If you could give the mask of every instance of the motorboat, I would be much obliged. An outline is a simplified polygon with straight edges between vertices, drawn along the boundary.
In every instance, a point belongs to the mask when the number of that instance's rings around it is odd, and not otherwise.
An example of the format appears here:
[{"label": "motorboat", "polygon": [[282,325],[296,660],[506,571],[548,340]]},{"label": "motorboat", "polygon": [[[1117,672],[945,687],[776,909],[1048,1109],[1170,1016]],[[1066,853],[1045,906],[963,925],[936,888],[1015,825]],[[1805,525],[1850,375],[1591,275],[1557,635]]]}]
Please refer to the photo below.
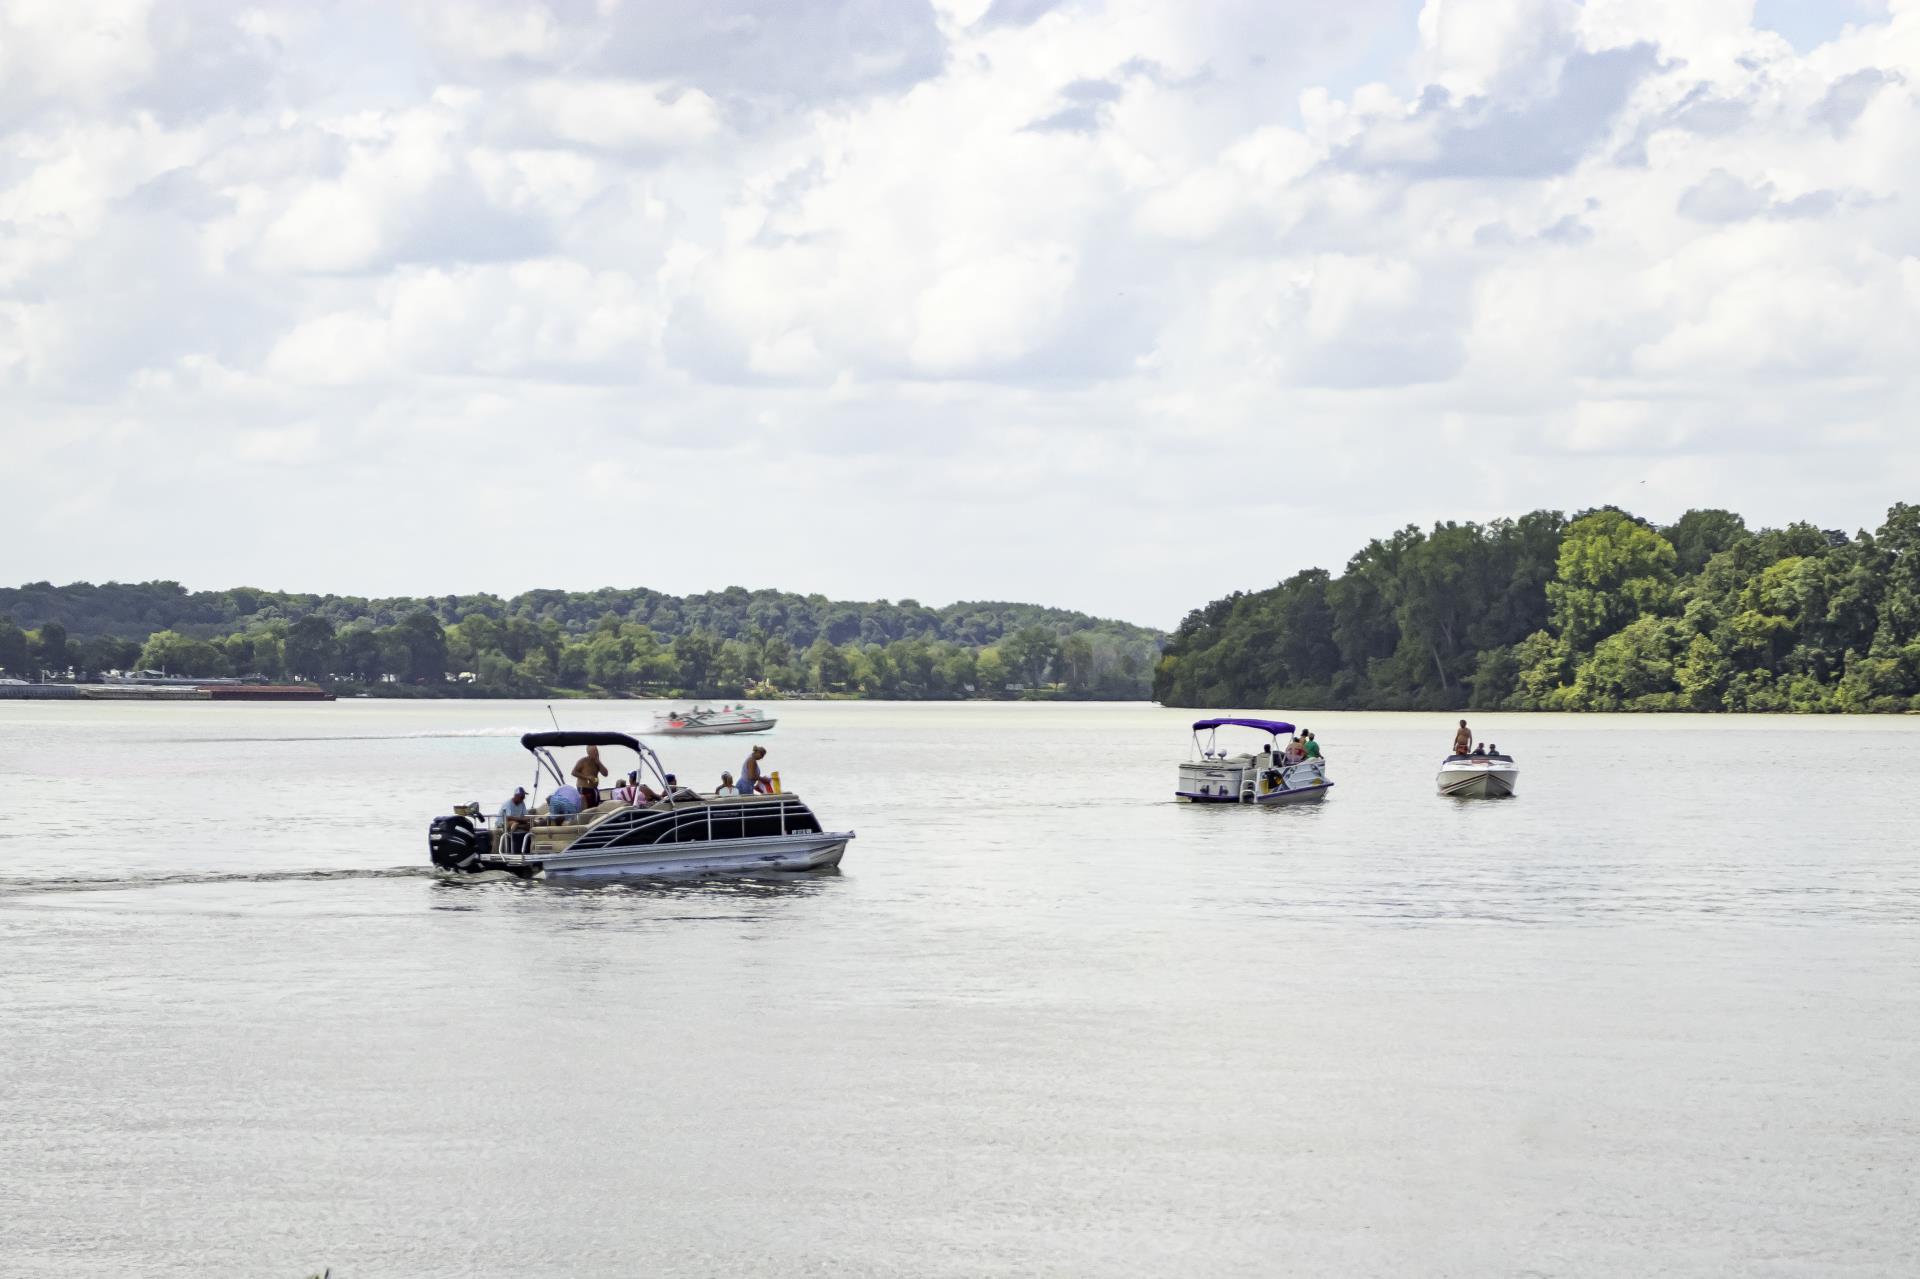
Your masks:
[{"label": "motorboat", "polygon": [[[695,794],[664,770],[657,753],[628,734],[601,731],[556,731],[524,734],[519,741],[535,760],[535,786],[524,817],[489,816],[478,802],[457,806],[452,814],[433,818],[428,839],[431,862],[442,870],[463,873],[505,871],[519,877],[563,880],[595,877],[812,871],[839,865],[854,831],[828,832],[798,795],[777,790],[762,794]],[[624,748],[640,758],[635,780],[650,774],[645,790],[635,789],[631,802],[614,797],[580,812],[580,796],[552,752],[586,746]],[[545,802],[537,798],[543,783],[551,783]]]},{"label": "motorboat", "polygon": [[718,709],[698,708],[682,711],[676,709],[660,712],[655,718],[651,731],[655,735],[678,736],[717,735],[760,732],[772,729],[777,721],[755,708],[727,705]]},{"label": "motorboat", "polygon": [[[1180,764],[1176,799],[1187,802],[1274,805],[1322,800],[1334,784],[1326,778],[1324,759],[1314,757],[1287,764],[1281,738],[1293,736],[1296,726],[1286,722],[1252,718],[1208,718],[1193,723],[1194,740],[1192,758]],[[1256,751],[1239,751],[1218,742],[1219,729],[1239,726],[1267,734],[1269,740]]]},{"label": "motorboat", "polygon": [[1518,768],[1511,756],[1493,752],[1451,755],[1443,761],[1436,779],[1439,793],[1447,796],[1480,798],[1513,796],[1517,784]]}]

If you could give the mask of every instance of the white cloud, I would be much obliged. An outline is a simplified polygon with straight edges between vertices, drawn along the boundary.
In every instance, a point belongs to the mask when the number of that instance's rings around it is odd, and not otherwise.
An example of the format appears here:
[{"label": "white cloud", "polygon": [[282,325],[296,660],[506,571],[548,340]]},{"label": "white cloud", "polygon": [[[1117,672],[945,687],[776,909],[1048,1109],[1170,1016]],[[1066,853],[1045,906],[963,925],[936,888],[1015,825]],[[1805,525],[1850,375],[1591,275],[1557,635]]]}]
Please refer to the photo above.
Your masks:
[{"label": "white cloud", "polygon": [[608,80],[583,81],[564,78],[548,78],[529,84],[524,92],[529,115],[557,143],[604,149],[689,147],[709,141],[721,128],[715,101],[697,89],[674,92],[657,86]]},{"label": "white cloud", "polygon": [[[1758,518],[1857,526],[1920,482],[1909,354],[1920,336],[1920,229],[1908,213],[1920,164],[1920,2],[1900,0],[1796,45],[1754,25],[1748,0],[1428,0],[1414,17],[1398,0],[1238,0],[1198,7],[1155,0],[490,2],[410,0],[392,21],[353,7],[21,3],[0,11],[0,443],[46,481],[0,514],[14,577],[164,576],[374,591],[594,583],[622,573],[671,590],[723,585],[766,558],[733,545],[716,558],[704,476],[716,465],[750,483],[779,553],[752,581],[864,595],[1037,597],[1169,623],[1193,603],[1312,562],[1336,564],[1365,537],[1410,521],[1612,501],[1736,505]],[[432,539],[434,556],[377,554],[333,518],[337,503],[409,495],[464,456],[573,487],[568,515],[622,533],[644,520],[664,552],[632,570],[577,569],[473,520],[451,544],[410,510],[383,537]],[[1190,561],[1174,550],[1193,506],[1301,531],[1273,563]],[[289,532],[277,546],[205,538],[199,507]],[[1278,439],[1309,450],[1313,466],[1243,484]],[[100,481],[84,442],[103,440],[139,485]],[[93,494],[85,521],[57,526],[60,490]]]}]

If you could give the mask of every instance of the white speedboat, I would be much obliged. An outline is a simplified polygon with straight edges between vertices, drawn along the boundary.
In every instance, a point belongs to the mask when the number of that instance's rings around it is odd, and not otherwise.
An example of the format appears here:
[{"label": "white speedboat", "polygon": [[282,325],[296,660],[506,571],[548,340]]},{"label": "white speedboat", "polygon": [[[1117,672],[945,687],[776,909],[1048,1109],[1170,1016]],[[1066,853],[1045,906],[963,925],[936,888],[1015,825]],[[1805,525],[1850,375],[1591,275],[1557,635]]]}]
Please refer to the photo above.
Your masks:
[{"label": "white speedboat", "polygon": [[[677,784],[650,748],[621,732],[558,732],[528,733],[519,740],[536,760],[536,786],[551,780],[548,800],[528,803],[526,818],[490,817],[479,803],[459,806],[452,815],[434,818],[428,837],[432,863],[443,870],[468,873],[499,869],[523,878],[561,879],[818,870],[838,865],[854,832],[826,832],[808,806],[794,793],[701,795]],[[636,753],[662,798],[609,799],[584,812],[577,811],[578,797],[552,750],[584,746],[623,747]]]},{"label": "white speedboat", "polygon": [[[1196,803],[1235,803],[1273,805],[1322,800],[1334,784],[1326,778],[1324,760],[1315,757],[1288,764],[1279,738],[1295,733],[1292,723],[1246,718],[1212,718],[1195,722],[1193,757],[1180,765],[1176,799]],[[1236,752],[1216,743],[1217,731],[1223,727],[1245,727],[1268,734],[1269,740],[1256,752]]]},{"label": "white speedboat", "polygon": [[650,732],[656,735],[681,736],[737,734],[771,730],[777,721],[755,708],[728,705],[718,709],[696,708],[687,711],[669,710],[657,714]]},{"label": "white speedboat", "polygon": [[1458,797],[1505,797],[1514,795],[1519,769],[1511,756],[1497,753],[1450,755],[1442,764],[1436,779],[1439,794]]}]

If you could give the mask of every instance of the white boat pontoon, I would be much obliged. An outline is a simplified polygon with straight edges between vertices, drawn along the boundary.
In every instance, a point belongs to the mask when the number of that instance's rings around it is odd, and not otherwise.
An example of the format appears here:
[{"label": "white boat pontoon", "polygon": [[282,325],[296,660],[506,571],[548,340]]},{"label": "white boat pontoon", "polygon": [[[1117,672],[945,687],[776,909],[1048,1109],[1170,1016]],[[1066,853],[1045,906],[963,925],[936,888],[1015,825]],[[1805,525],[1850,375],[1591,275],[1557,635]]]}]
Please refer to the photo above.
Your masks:
[{"label": "white boat pontoon", "polygon": [[1442,762],[1436,781],[1439,793],[1446,796],[1479,798],[1513,796],[1517,784],[1518,768],[1511,756],[1495,753],[1452,755]]},{"label": "white boat pontoon", "polygon": [[[613,732],[557,732],[527,733],[519,741],[536,759],[536,792],[544,778],[553,783],[548,801],[529,803],[527,818],[489,817],[479,803],[459,806],[452,815],[434,818],[429,831],[430,860],[440,869],[468,873],[499,869],[524,878],[566,879],[591,877],[723,874],[818,870],[838,865],[854,832],[826,832],[808,806],[794,793],[701,795],[677,784],[653,751],[629,735]],[[631,803],[611,798],[584,812],[569,810],[578,797],[552,753],[555,748],[622,747],[635,752],[657,783],[663,797],[649,802],[642,794]]]},{"label": "white boat pontoon", "polygon": [[657,714],[650,732],[656,735],[678,736],[717,735],[759,732],[772,729],[777,721],[755,708],[728,705],[717,710],[696,708],[687,711],[669,710]]},{"label": "white boat pontoon", "polygon": [[[1326,779],[1324,760],[1315,757],[1288,764],[1278,738],[1294,734],[1294,725],[1285,722],[1245,718],[1213,718],[1194,723],[1194,757],[1180,765],[1176,799],[1197,803],[1237,803],[1272,805],[1322,800],[1334,784]],[[1256,753],[1236,753],[1216,744],[1217,729],[1230,726],[1249,728],[1269,734],[1269,741]]]}]

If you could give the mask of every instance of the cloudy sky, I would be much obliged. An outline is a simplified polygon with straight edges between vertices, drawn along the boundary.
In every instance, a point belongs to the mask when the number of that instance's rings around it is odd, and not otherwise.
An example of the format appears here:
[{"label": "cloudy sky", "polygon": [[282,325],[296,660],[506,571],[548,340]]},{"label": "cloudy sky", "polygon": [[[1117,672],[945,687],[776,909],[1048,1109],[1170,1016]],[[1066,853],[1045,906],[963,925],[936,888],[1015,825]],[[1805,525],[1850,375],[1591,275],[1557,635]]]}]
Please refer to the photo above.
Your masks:
[{"label": "cloudy sky", "polygon": [[1212,596],[1325,564],[1398,525],[1618,502],[1662,520],[1696,504],[1855,529],[1920,491],[1914,364],[1920,325],[1920,0],[588,0],[257,4],[209,0],[0,0],[0,581],[149,578],[372,594],[645,584],[679,592],[741,583],[864,598],[1028,598],[1163,625]]}]

